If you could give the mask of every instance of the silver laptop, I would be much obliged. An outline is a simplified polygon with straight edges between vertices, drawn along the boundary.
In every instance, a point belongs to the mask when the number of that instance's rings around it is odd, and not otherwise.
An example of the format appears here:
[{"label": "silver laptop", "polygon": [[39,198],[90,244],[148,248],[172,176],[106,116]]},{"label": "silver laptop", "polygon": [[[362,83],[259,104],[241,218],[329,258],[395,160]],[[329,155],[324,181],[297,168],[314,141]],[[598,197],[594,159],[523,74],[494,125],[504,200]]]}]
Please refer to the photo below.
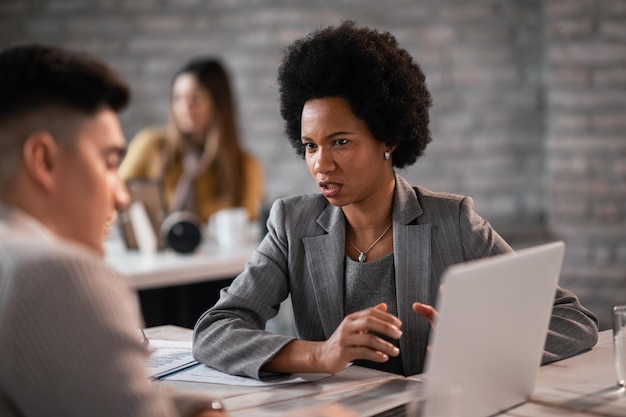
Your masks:
[{"label": "silver laptop", "polygon": [[[410,415],[469,417],[486,417],[514,407],[529,400],[540,365],[565,248],[564,243],[560,241],[520,250],[515,253],[499,255],[452,266],[446,270],[442,278],[442,290],[436,308],[439,314],[436,326],[431,332],[430,351],[426,359],[424,375],[384,384],[347,401],[361,415]],[[421,402],[416,412],[415,398],[420,398]],[[414,380],[421,377],[423,382],[416,385]]]}]

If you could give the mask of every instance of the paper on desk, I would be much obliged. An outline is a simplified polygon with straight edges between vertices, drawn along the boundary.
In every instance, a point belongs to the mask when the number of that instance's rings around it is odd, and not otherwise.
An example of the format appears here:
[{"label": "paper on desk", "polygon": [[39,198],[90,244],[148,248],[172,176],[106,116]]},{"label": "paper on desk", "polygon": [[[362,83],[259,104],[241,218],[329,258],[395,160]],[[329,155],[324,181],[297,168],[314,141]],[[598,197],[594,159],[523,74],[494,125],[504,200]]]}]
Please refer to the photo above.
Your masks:
[{"label": "paper on desk", "polygon": [[277,377],[270,380],[261,381],[251,378],[227,374],[212,368],[204,365],[194,367],[163,378],[172,381],[179,381],[209,383],[242,386],[256,386],[260,387],[284,384],[293,384],[317,381],[330,376],[330,374],[310,373],[293,374]]},{"label": "paper on desk", "polygon": [[148,372],[150,377],[156,379],[161,379],[171,374],[200,364],[192,356],[192,351],[191,342],[162,340],[150,340],[148,346],[151,352],[148,364]]},{"label": "paper on desk", "polygon": [[329,374],[293,374],[277,377],[270,380],[261,381],[251,378],[230,375],[204,365],[200,365],[192,356],[191,342],[156,340],[151,339],[149,343],[151,354],[148,366],[150,377],[157,379],[163,379],[179,381],[208,383],[243,386],[269,386],[283,384],[292,384],[316,381],[329,376]]}]

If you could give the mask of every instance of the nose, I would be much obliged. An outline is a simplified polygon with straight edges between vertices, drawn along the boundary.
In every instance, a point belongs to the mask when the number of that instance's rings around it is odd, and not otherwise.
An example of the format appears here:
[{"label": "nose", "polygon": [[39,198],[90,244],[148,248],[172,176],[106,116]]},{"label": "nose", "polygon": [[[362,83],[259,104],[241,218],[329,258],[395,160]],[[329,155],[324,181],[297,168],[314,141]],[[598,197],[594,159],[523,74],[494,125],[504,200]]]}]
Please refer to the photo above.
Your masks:
[{"label": "nose", "polygon": [[125,183],[118,174],[117,179],[117,183],[115,189],[115,206],[117,210],[123,210],[127,208],[130,203],[130,197]]},{"label": "nose", "polygon": [[319,147],[317,151],[314,156],[313,168],[316,173],[325,173],[333,171],[335,167],[334,159],[331,150],[324,149],[323,147]]},{"label": "nose", "polygon": [[187,114],[192,108],[192,101],[188,99],[184,98],[178,98],[173,104],[172,106],[175,112],[179,114]]}]

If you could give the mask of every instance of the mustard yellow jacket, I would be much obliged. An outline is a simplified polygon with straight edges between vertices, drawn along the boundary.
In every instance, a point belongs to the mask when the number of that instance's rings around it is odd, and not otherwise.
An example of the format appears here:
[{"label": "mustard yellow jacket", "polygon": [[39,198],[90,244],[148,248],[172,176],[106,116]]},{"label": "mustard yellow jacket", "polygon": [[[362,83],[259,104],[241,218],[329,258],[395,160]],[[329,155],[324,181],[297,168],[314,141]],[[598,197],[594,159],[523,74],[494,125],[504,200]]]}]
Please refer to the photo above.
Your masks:
[{"label": "mustard yellow jacket", "polygon": [[[129,145],[127,154],[119,169],[119,173],[123,180],[138,178],[155,179],[162,179],[165,201],[170,205],[179,178],[182,173],[182,165],[180,158],[176,160],[161,177],[166,139],[166,133],[164,129],[148,128],[139,132],[132,140]],[[259,162],[251,156],[244,153],[244,194],[243,205],[246,209],[251,220],[258,217],[263,196],[263,188],[264,182],[262,168]],[[204,174],[198,177],[194,182],[196,201],[196,213],[206,222],[213,213],[223,208],[227,208],[227,204],[215,196],[215,185],[218,180],[213,172],[207,170]]]}]

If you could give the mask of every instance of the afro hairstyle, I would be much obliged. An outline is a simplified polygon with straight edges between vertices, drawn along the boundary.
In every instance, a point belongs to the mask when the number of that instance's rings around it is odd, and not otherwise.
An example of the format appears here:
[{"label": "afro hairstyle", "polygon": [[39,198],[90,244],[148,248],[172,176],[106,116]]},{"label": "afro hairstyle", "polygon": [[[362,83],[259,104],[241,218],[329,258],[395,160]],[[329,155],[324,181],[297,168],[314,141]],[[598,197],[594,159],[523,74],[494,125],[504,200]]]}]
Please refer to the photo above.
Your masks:
[{"label": "afro hairstyle", "polygon": [[338,26],[319,29],[294,42],[286,48],[278,73],[281,115],[285,122],[285,132],[288,139],[299,155],[304,158],[305,150],[301,142],[301,116],[304,105],[309,100],[327,97],[340,97],[347,100],[355,116],[365,121],[375,138],[389,146],[395,146],[392,159],[394,167],[401,168],[413,164],[423,153],[431,138],[429,127],[429,109],[433,103],[425,82],[425,76],[420,67],[406,50],[399,47],[397,40],[388,32],[380,32],[369,28],[359,27],[352,21],[344,21]]}]

